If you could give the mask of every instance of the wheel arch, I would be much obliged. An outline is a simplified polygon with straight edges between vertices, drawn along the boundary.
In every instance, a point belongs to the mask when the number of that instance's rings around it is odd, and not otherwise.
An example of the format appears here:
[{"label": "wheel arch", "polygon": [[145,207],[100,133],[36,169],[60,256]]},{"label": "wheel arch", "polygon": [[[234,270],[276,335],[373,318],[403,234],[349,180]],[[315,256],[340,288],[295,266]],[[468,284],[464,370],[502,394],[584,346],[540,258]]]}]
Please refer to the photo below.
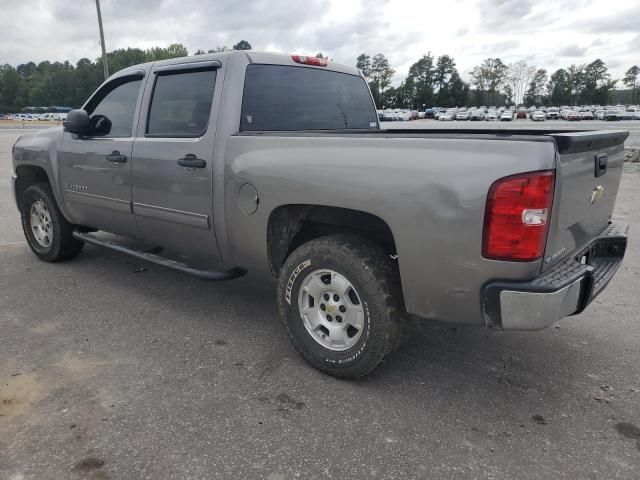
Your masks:
[{"label": "wheel arch", "polygon": [[15,184],[15,189],[16,201],[20,207],[20,205],[24,192],[28,187],[37,183],[46,183],[52,186],[50,179],[45,169],[40,166],[26,164],[22,164],[17,166],[15,170],[16,177]]},{"label": "wheel arch", "polygon": [[58,207],[67,221],[72,222],[71,218],[61,197],[61,193],[58,189],[49,172],[41,166],[31,164],[21,163],[15,167],[15,198],[19,209],[21,205],[21,201],[24,191],[30,186],[39,183],[47,183],[50,187]]},{"label": "wheel arch", "polygon": [[321,205],[295,204],[281,205],[270,212],[267,228],[267,251],[269,267],[272,275],[278,276],[280,269],[291,252],[304,243],[317,238],[336,233],[349,233],[361,236],[377,244],[387,253],[392,256],[397,255],[396,244],[392,231],[386,221],[371,213],[359,210]]}]

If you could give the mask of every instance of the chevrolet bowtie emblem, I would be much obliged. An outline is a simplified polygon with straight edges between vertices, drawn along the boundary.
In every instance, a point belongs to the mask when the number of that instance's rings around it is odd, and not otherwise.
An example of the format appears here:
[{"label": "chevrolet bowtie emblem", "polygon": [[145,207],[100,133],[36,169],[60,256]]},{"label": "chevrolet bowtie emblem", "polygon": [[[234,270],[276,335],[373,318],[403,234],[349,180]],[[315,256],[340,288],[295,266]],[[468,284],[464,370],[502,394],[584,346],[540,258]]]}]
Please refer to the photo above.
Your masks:
[{"label": "chevrolet bowtie emblem", "polygon": [[595,187],[592,193],[590,201],[593,205],[595,203],[603,197],[604,193],[604,188],[602,185],[598,185],[600,186]]}]

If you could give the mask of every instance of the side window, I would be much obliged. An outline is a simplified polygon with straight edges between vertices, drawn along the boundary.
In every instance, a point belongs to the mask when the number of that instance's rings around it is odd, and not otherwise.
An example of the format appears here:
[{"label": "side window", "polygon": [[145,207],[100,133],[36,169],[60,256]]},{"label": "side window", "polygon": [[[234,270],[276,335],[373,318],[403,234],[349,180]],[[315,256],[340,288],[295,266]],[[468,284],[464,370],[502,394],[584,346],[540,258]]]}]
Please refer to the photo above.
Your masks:
[{"label": "side window", "polygon": [[201,70],[199,71],[187,71],[158,75],[156,79],[149,110],[146,132],[147,136],[164,137],[198,137],[205,133],[208,125],[216,79],[216,70]]},{"label": "side window", "polygon": [[[137,77],[130,77],[121,83],[116,80],[120,84],[106,93],[97,103],[94,107],[88,105],[88,112],[91,116],[92,122],[92,127],[103,135],[128,137],[132,135],[133,123],[138,95],[141,87],[142,79]],[[99,121],[99,116],[107,117],[108,121]]]}]

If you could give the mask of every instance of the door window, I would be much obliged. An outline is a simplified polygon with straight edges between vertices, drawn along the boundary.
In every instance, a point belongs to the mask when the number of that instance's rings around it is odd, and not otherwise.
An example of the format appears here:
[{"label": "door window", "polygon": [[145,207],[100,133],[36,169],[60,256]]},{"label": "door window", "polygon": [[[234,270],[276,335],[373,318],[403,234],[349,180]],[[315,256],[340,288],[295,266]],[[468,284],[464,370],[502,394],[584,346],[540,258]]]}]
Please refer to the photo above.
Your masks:
[{"label": "door window", "polygon": [[129,77],[115,80],[93,98],[86,108],[91,117],[91,124],[95,134],[117,137],[131,137],[133,129],[133,124],[139,91],[142,81],[141,77]]},{"label": "door window", "polygon": [[216,79],[216,70],[202,70],[198,71],[179,72],[157,75],[150,105],[146,132],[147,136],[162,137],[198,137],[204,134],[208,125]]}]

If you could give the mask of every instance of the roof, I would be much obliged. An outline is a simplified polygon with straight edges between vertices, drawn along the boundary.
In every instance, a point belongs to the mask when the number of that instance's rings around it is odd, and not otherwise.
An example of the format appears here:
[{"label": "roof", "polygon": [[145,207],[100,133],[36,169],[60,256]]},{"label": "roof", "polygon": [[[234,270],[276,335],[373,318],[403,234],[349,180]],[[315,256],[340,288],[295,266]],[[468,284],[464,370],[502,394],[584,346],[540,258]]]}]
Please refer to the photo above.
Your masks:
[{"label": "roof", "polygon": [[223,62],[227,61],[231,55],[246,55],[250,63],[279,65],[302,66],[312,68],[316,68],[350,74],[360,76],[360,71],[355,67],[350,66],[330,61],[326,67],[302,65],[293,61],[292,54],[282,53],[265,52],[238,50],[229,51],[168,59],[131,66],[117,72],[114,76],[120,76],[128,74],[151,64],[155,67],[186,63],[216,60]]}]

